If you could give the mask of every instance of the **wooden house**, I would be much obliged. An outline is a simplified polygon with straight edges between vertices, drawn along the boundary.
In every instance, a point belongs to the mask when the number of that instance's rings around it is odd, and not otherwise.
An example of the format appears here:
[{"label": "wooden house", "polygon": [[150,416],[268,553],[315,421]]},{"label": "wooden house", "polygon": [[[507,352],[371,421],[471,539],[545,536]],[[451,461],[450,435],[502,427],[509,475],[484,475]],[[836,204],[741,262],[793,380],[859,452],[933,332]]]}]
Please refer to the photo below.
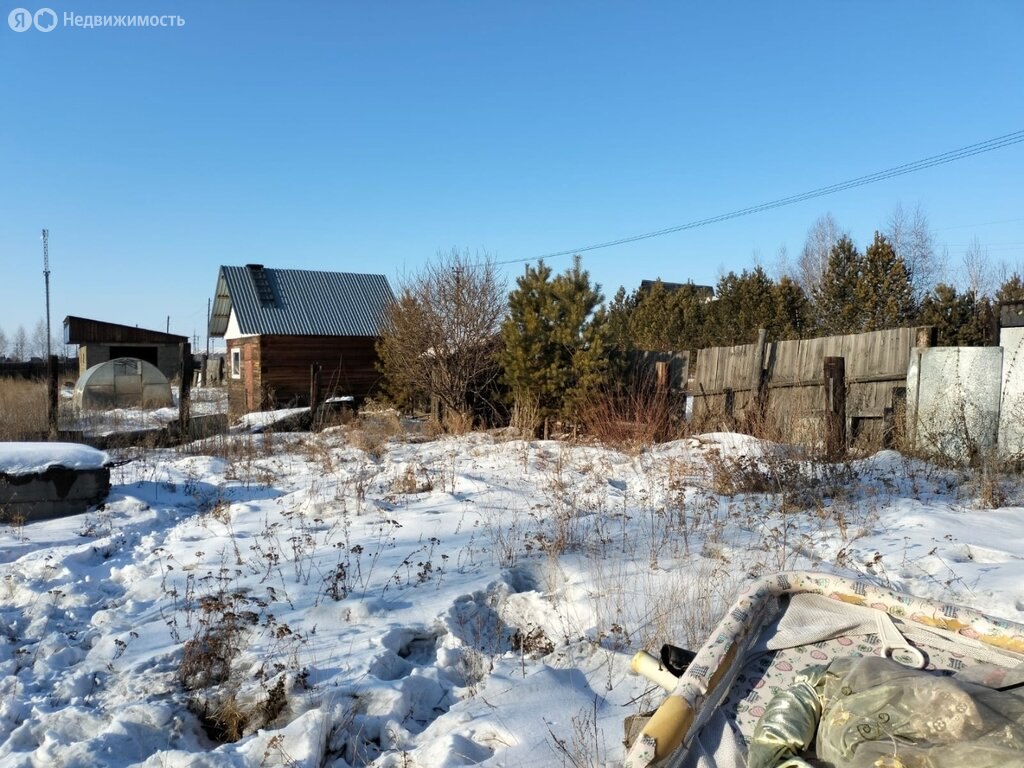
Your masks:
[{"label": "wooden house", "polygon": [[292,405],[309,405],[316,366],[320,391],[325,396],[350,396],[359,401],[372,393],[380,381],[376,344],[388,307],[395,299],[384,275],[267,268],[257,264],[242,266],[220,266],[209,322],[209,334],[226,339],[226,378],[229,395],[229,412],[232,418],[249,411]]},{"label": "wooden house", "polygon": [[63,322],[65,343],[78,345],[79,370],[83,373],[93,366],[121,357],[129,357],[143,360],[158,368],[169,379],[173,379],[181,374],[181,344],[188,342],[188,337],[168,333],[73,316],[66,316]]}]

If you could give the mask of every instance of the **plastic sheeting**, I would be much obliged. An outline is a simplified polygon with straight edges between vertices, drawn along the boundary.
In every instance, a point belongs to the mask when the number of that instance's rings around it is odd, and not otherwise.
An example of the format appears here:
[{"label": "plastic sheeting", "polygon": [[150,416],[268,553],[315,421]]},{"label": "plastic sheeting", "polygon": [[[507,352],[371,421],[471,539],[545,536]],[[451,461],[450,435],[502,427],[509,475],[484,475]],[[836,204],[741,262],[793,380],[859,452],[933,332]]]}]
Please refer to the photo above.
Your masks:
[{"label": "plastic sheeting", "polygon": [[1019,689],[1000,690],[932,672],[909,669],[885,657],[842,658],[827,666],[812,667],[799,674],[792,686],[779,692],[771,701],[756,728],[748,750],[748,768],[812,768],[798,755],[814,745],[816,757],[827,765],[839,765],[851,768],[906,768],[925,765],[935,768],[957,768],[968,765],[980,768],[1006,768],[1024,765],[1024,697]]}]

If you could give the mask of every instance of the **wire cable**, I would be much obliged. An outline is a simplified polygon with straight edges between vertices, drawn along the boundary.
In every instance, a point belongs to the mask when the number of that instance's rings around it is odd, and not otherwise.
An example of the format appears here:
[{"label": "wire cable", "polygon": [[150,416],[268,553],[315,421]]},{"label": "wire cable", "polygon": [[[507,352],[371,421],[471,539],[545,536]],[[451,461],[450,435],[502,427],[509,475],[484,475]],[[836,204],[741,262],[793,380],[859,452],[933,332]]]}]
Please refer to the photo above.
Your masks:
[{"label": "wire cable", "polygon": [[630,243],[696,228],[785,206],[889,179],[985,153],[1016,144],[1024,141],[1024,129],[912,162],[845,181],[723,214],[641,234],[629,236],[576,248],[549,253],[536,257],[513,259],[493,262],[497,265],[520,263],[561,257]]}]

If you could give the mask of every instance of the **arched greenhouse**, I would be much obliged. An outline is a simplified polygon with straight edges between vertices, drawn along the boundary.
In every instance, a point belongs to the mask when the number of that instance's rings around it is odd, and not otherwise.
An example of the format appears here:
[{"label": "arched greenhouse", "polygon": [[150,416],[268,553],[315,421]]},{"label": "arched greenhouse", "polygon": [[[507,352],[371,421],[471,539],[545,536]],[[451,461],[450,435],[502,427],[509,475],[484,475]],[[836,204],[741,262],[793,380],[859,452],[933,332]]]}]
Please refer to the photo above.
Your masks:
[{"label": "arched greenhouse", "polygon": [[173,405],[170,385],[163,373],[153,365],[140,359],[123,357],[98,364],[89,368],[79,377],[74,389],[74,406],[80,409],[101,409],[133,407],[158,408]]}]

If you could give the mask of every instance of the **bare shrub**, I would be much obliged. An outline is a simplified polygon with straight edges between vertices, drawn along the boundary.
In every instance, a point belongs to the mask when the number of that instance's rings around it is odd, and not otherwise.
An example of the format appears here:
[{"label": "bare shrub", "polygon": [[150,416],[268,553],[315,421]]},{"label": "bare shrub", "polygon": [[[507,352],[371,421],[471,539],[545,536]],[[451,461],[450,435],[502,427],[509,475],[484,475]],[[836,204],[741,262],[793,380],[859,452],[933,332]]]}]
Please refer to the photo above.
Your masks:
[{"label": "bare shrub", "polygon": [[[239,588],[235,580],[239,572],[223,567],[217,573],[209,572],[203,577],[187,576],[182,594],[170,586],[167,595],[175,599],[178,609],[166,619],[173,638],[183,646],[177,673],[178,682],[187,694],[188,707],[201,720],[208,735],[218,742],[234,741],[278,718],[287,706],[289,691],[296,686],[305,686],[308,675],[306,668],[299,668],[298,649],[305,641],[305,637],[274,617],[271,600],[260,599]],[[270,649],[262,654],[265,659],[290,658],[288,663],[264,661],[253,675],[251,667],[243,672],[242,656],[255,643],[269,643]],[[190,630],[186,638],[179,631],[180,618]],[[214,589],[204,594],[197,594],[197,589],[210,584]],[[184,602],[177,604],[178,597],[184,597]]]},{"label": "bare shrub", "polygon": [[594,768],[607,764],[604,745],[605,741],[603,732],[599,725],[598,710],[598,696],[594,697],[592,707],[581,708],[571,719],[572,731],[567,738],[558,736],[549,724],[548,728],[549,738],[548,743],[552,750],[561,757],[563,765],[573,768]]},{"label": "bare shrub", "polygon": [[408,465],[392,479],[392,489],[395,493],[404,494],[413,494],[429,492],[433,489],[433,483],[425,467]]},{"label": "bare shrub", "polygon": [[258,624],[258,613],[250,609],[243,595],[221,592],[200,598],[198,624],[195,635],[184,644],[182,659],[178,669],[179,680],[187,691],[197,691],[226,682],[230,678],[232,664],[245,645],[245,638],[248,628]]},{"label": "bare shrub", "polygon": [[388,441],[405,434],[396,411],[392,410],[387,411],[362,413],[357,421],[350,425],[348,436],[350,443],[364,452],[373,459],[378,461],[383,457]]},{"label": "bare shrub", "polygon": [[676,438],[685,430],[685,423],[681,417],[681,409],[674,396],[666,392],[659,392],[651,381],[640,379],[622,391],[606,388],[599,392],[581,407],[581,418],[586,434],[611,447],[631,451]]},{"label": "bare shrub", "polygon": [[487,403],[492,399],[499,372],[496,354],[500,343],[498,331],[506,309],[505,287],[492,260],[472,258],[470,254],[454,250],[441,254],[403,285],[398,299],[389,309],[378,348],[388,393],[402,407],[412,409],[432,399],[440,409],[441,422],[445,428],[454,427],[464,430],[466,422],[472,425],[474,405]]},{"label": "bare shrub", "polygon": [[820,507],[823,498],[841,498],[848,495],[857,475],[849,462],[828,462],[807,454],[771,449],[757,456],[723,457],[716,449],[707,452],[708,478],[712,490],[727,497],[745,494],[774,494],[780,496],[782,512]]},{"label": "bare shrub", "polygon": [[443,431],[452,435],[463,435],[472,431],[474,421],[471,413],[451,410],[445,412],[442,422]]},{"label": "bare shrub", "polygon": [[523,438],[528,440],[535,437],[542,422],[540,406],[536,400],[523,396],[515,398],[510,421],[513,432]]}]

